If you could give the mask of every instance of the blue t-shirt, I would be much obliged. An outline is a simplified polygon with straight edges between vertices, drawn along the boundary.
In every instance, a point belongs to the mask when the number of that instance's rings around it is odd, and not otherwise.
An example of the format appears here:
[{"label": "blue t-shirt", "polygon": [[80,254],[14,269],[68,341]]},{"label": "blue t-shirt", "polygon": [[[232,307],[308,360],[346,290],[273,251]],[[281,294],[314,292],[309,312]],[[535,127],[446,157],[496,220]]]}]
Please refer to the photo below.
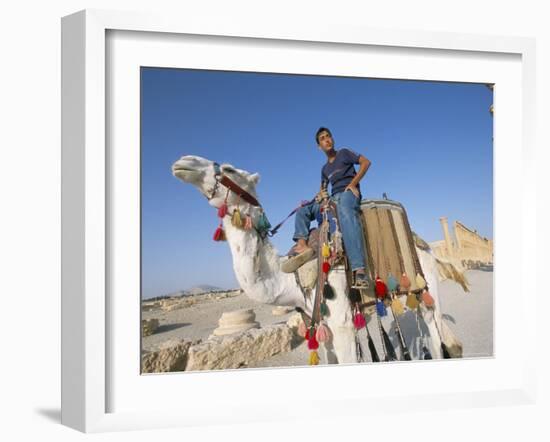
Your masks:
[{"label": "blue t-shirt", "polygon": [[[327,163],[322,167],[321,176],[322,183],[325,187],[330,182],[332,189],[332,195],[343,192],[353,179],[355,177],[356,173],[354,166],[355,164],[359,164],[359,159],[360,155],[346,148],[342,148],[337,151],[336,156],[331,164],[327,159]],[[360,188],[357,184],[357,188],[360,194]]]}]

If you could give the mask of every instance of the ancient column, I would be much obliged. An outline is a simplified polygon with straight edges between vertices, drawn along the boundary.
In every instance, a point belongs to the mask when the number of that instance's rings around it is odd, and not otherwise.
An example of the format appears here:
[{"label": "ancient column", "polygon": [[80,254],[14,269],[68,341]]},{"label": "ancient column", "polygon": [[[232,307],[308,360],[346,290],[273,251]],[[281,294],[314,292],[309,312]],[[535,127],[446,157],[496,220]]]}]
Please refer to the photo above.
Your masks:
[{"label": "ancient column", "polygon": [[255,312],[251,309],[243,309],[235,311],[224,312],[219,320],[219,327],[213,331],[213,336],[224,336],[230,334],[242,332],[254,328],[260,328],[260,324],[255,321]]},{"label": "ancient column", "polygon": [[449,257],[453,256],[453,248],[448,228],[448,218],[446,217],[440,217],[440,221],[443,229],[444,236],[447,252]]}]

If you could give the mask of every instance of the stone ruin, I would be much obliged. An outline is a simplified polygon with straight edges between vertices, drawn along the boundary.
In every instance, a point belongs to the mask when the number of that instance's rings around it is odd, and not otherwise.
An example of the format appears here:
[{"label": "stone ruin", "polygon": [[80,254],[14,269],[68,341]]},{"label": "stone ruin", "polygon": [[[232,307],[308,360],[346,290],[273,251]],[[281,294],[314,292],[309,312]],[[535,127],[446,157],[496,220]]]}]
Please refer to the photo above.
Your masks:
[{"label": "stone ruin", "polygon": [[450,234],[447,217],[441,217],[440,220],[444,236],[443,240],[432,242],[430,246],[438,257],[448,260],[463,268],[468,269],[490,268],[493,264],[493,241],[483,237],[474,230],[467,227],[458,221],[454,221],[454,239]]},{"label": "stone ruin", "polygon": [[152,373],[243,368],[271,357],[277,354],[290,351],[293,340],[296,338],[298,325],[301,320],[300,314],[292,315],[286,323],[260,328],[259,323],[255,321],[255,312],[251,309],[244,309],[231,312],[224,312],[219,321],[219,326],[205,343],[200,341],[191,342],[180,339],[173,339],[161,345],[159,350],[147,353],[142,356],[142,373]]},{"label": "stone ruin", "polygon": [[255,321],[256,316],[253,309],[244,309],[236,311],[224,312],[219,320],[219,327],[214,330],[212,336],[223,336],[241,332],[254,328],[260,328],[260,324]]}]

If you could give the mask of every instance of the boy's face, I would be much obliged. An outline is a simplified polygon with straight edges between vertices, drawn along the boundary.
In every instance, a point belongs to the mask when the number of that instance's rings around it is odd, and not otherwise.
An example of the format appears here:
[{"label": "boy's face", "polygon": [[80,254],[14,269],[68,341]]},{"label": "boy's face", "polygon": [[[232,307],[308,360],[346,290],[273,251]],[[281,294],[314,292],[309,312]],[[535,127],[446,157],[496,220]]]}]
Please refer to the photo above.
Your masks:
[{"label": "boy's face", "polygon": [[334,146],[334,142],[332,137],[330,133],[326,131],[322,131],[318,136],[318,142],[319,148],[325,152],[325,153],[331,150]]}]

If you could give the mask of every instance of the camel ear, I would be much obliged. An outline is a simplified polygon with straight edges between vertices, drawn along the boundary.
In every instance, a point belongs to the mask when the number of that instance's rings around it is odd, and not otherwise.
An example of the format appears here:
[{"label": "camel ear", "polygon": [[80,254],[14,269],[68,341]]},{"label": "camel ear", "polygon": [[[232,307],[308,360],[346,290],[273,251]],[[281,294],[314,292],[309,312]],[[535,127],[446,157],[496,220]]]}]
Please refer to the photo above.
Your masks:
[{"label": "camel ear", "polygon": [[255,174],[250,175],[249,180],[254,184],[258,184],[258,183],[260,180],[260,175],[257,173],[253,173]]}]

